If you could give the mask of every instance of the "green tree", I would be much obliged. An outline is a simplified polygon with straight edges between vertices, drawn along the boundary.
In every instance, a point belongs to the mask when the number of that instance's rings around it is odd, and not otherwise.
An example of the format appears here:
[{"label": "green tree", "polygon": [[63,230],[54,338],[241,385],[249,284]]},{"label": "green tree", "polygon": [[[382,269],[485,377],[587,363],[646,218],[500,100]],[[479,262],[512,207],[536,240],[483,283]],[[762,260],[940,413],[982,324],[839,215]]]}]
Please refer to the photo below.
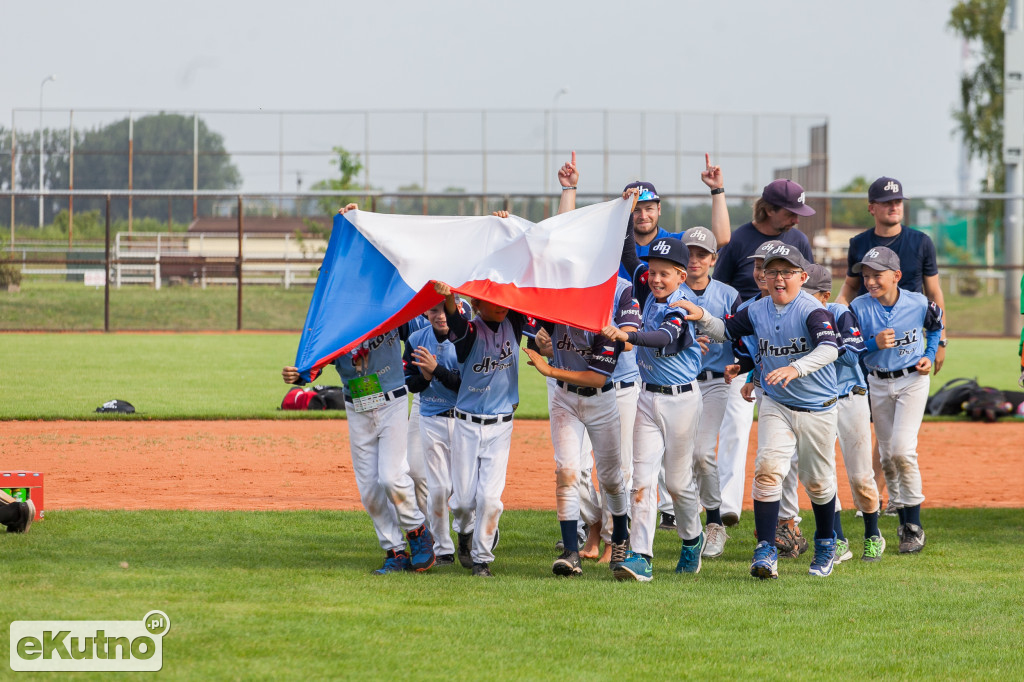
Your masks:
[{"label": "green tree", "polygon": [[331,162],[340,170],[341,177],[322,180],[312,185],[311,189],[340,192],[338,196],[320,197],[315,200],[320,214],[331,216],[341,207],[350,203],[358,203],[361,198],[340,194],[346,190],[357,190],[364,189],[364,185],[358,183],[354,180],[362,170],[364,166],[359,156],[350,152],[341,146],[336,146],[331,149],[338,157]]},{"label": "green tree", "polygon": [[[832,225],[838,227],[854,227],[867,229],[874,226],[874,221],[867,209],[867,202],[863,199],[840,199],[833,201],[831,215]],[[853,192],[866,193],[870,184],[869,180],[863,176],[857,176],[837,191],[842,192]]]},{"label": "green tree", "polygon": [[[190,191],[193,186],[194,121],[192,117],[175,114],[160,113],[135,119],[133,126],[133,186],[134,190],[157,189]],[[128,189],[128,136],[129,122],[126,118],[103,127],[83,132],[75,148],[75,189]],[[222,136],[210,130],[201,118],[198,123],[198,188],[206,190],[233,190],[241,185],[241,177],[224,147]],[[168,216],[168,200],[163,198],[137,199],[133,202],[133,216],[166,220]],[[175,221],[188,222],[192,216],[192,201],[187,198],[173,201],[172,216]],[[127,217],[127,200],[117,200],[112,203],[112,212],[115,218]],[[82,200],[82,209],[103,209],[103,201],[99,199]],[[213,200],[200,200],[200,214],[211,213]]]},{"label": "green tree", "polygon": [[[1002,157],[1003,129],[1004,55],[1004,36],[1002,20],[1006,10],[1006,0],[961,0],[954,5],[948,25],[955,33],[976,47],[978,60],[975,69],[961,78],[961,107],[953,112],[958,131],[966,147],[970,159],[981,159],[986,167],[986,176],[981,182],[981,191],[1002,191],[1005,184],[1005,169]],[[982,235],[997,229],[1003,208],[996,202],[981,202],[977,225]]]}]

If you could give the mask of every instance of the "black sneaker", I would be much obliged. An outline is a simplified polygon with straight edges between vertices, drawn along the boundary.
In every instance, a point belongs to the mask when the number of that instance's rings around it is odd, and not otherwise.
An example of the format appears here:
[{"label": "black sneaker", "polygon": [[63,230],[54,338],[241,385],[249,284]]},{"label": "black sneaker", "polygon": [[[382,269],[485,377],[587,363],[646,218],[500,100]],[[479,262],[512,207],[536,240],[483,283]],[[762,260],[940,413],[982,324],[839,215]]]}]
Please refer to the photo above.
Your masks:
[{"label": "black sneaker", "polygon": [[30,499],[25,502],[18,502],[19,519],[7,525],[7,532],[12,533],[23,533],[28,531],[34,519],[36,512],[34,504]]},{"label": "black sneaker", "polygon": [[555,575],[570,577],[582,574],[582,569],[580,563],[579,553],[576,551],[564,551],[557,560],[553,563],[552,570]]},{"label": "black sneaker", "polygon": [[467,533],[458,533],[458,544],[457,555],[461,566],[467,569],[471,569],[474,565],[471,556],[471,552],[473,537],[473,532]]},{"label": "black sneaker", "polygon": [[899,544],[899,553],[902,554],[920,552],[925,545],[926,540],[924,531],[922,527],[916,524],[910,523],[903,524],[903,532]]},{"label": "black sneaker", "polygon": [[484,577],[489,578],[494,576],[489,569],[489,565],[486,563],[474,563],[472,566],[472,575],[476,577]]},{"label": "black sneaker", "polygon": [[658,527],[659,529],[666,530],[676,530],[676,524],[675,515],[663,512],[661,514],[661,522]]},{"label": "black sneaker", "polygon": [[444,555],[436,555],[436,561],[435,566],[447,566],[454,565],[455,561],[455,554],[446,554]]}]

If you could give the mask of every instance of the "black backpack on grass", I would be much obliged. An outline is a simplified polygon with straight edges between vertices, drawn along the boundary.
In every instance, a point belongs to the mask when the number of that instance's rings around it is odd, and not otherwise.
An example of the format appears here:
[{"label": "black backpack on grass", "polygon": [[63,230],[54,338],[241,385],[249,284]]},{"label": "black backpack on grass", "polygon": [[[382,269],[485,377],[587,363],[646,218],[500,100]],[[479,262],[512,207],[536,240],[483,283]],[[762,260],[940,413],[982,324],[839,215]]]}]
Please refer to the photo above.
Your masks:
[{"label": "black backpack on grass", "polygon": [[310,398],[307,410],[346,410],[343,387],[336,386],[327,386],[315,385],[313,389],[316,393]]},{"label": "black backpack on grass", "polygon": [[972,392],[980,388],[975,379],[961,378],[955,378],[946,383],[933,395],[928,400],[926,406],[926,413],[933,416],[946,415],[956,415],[961,413]]},{"label": "black backpack on grass", "polygon": [[964,409],[973,421],[983,421],[991,423],[996,421],[1001,417],[1013,414],[1014,408],[1012,404],[1001,390],[989,387],[981,387],[972,391],[964,405]]}]

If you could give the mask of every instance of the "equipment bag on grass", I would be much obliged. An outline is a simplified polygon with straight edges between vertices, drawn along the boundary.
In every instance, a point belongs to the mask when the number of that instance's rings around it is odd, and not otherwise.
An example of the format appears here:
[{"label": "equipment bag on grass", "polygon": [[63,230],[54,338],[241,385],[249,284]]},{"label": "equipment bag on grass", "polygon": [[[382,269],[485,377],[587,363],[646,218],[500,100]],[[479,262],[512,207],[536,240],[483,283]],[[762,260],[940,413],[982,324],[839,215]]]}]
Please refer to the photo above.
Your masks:
[{"label": "equipment bag on grass", "polygon": [[933,395],[928,400],[926,406],[927,413],[931,416],[960,414],[963,410],[963,405],[970,396],[971,392],[977,390],[979,386],[976,380],[967,378],[955,378],[946,383]]},{"label": "equipment bag on grass", "polygon": [[983,420],[987,422],[994,422],[1001,417],[1013,414],[1014,408],[1002,391],[989,387],[981,387],[972,391],[964,405],[964,409],[973,421]]}]

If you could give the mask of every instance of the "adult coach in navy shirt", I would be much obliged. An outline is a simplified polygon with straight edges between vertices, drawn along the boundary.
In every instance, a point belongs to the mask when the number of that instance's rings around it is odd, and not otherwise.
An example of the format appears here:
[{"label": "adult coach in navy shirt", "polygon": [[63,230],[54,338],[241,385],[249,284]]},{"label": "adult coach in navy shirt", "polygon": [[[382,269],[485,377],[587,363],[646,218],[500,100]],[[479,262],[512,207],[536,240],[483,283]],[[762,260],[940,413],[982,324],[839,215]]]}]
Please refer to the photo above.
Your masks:
[{"label": "adult coach in navy shirt", "polygon": [[755,202],[752,221],[742,225],[733,232],[730,240],[720,251],[713,275],[714,279],[727,283],[736,289],[744,301],[755,296],[760,291],[753,278],[753,261],[748,259],[762,243],[771,240],[778,240],[797,248],[808,262],[814,262],[809,239],[801,231],[792,229],[797,226],[801,216],[815,215],[815,210],[806,204],[803,187],[790,180],[778,179],[765,186],[761,198]]},{"label": "adult coach in navy shirt", "polygon": [[[938,275],[936,248],[930,237],[921,231],[901,225],[904,214],[904,197],[901,184],[897,179],[882,176],[872,183],[868,191],[868,210],[874,218],[875,227],[859,234],[850,239],[847,276],[838,300],[847,304],[859,295],[866,293],[861,276],[853,272],[854,264],[859,263],[872,248],[882,246],[889,248],[899,256],[901,268],[901,278],[897,285],[902,289],[923,294],[945,312],[944,298]],[[947,314],[939,346],[933,365],[936,375],[944,362],[946,342],[945,331],[949,323]]]},{"label": "adult coach in navy shirt", "polygon": [[[683,233],[672,233],[658,226],[661,215],[660,198],[653,184],[646,181],[636,181],[628,184],[624,189],[624,193],[634,187],[639,188],[640,192],[636,205],[632,214],[633,230],[638,258],[647,256],[650,245],[657,239],[668,237],[680,239]],[[701,181],[710,188],[712,197],[711,231],[720,246],[730,241],[731,228],[724,193],[724,180],[720,166],[712,166],[706,154],[706,168],[701,174]],[[631,281],[633,275],[620,265],[620,276]],[[575,187],[570,187],[565,189],[575,190]]]}]

